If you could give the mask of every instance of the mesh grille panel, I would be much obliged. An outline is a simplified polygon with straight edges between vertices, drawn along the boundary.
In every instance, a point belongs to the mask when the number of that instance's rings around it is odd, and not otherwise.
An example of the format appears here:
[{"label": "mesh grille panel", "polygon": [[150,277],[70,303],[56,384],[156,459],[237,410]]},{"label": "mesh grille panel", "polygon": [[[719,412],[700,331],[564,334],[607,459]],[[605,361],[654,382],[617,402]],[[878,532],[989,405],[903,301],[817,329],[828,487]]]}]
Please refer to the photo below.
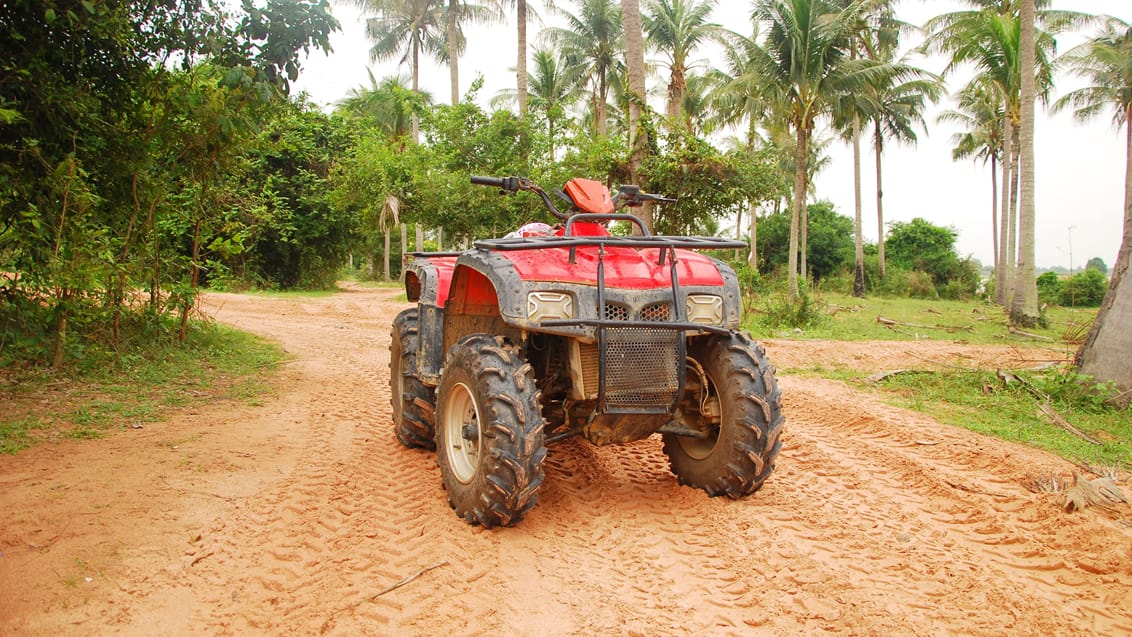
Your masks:
[{"label": "mesh grille panel", "polygon": [[654,330],[619,328],[607,328],[606,333],[606,379],[605,393],[607,406],[615,408],[652,407],[664,407],[674,403],[679,387],[679,369],[678,360],[680,332],[669,330]]},{"label": "mesh grille panel", "polygon": [[604,307],[604,319],[608,320],[625,321],[629,320],[629,311],[627,307],[622,305],[611,303],[606,303]]},{"label": "mesh grille panel", "polygon": [[654,303],[643,308],[641,312],[641,320],[645,321],[658,322],[668,321],[670,317],[670,306],[666,303]]}]

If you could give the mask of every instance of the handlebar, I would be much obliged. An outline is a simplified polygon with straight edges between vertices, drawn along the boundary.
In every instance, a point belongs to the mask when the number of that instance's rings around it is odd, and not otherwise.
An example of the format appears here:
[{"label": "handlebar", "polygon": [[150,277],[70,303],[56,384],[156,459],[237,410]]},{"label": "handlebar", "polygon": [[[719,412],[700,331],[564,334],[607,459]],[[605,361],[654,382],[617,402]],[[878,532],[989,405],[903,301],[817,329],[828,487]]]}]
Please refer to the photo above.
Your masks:
[{"label": "handlebar", "polygon": [[[570,219],[572,215],[558,210],[545,191],[529,178],[515,176],[505,177],[495,177],[472,175],[470,179],[471,184],[489,186],[499,188],[501,194],[526,190],[536,193],[542,200],[548,211],[556,218],[564,221]],[[615,206],[619,204],[630,207],[640,207],[646,200],[661,203],[677,203],[676,199],[647,193],[642,191],[640,187],[635,185],[622,185],[612,199]]]}]

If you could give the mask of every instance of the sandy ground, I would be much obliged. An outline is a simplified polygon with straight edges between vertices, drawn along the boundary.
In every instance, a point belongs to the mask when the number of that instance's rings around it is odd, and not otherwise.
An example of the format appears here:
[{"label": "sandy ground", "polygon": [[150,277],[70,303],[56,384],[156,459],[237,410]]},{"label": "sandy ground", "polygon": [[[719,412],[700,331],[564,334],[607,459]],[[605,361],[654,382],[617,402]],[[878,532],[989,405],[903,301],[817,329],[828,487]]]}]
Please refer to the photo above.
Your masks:
[{"label": "sandy ground", "polygon": [[[206,305],[215,319],[276,339],[293,357],[280,374],[277,393],[258,407],[224,402],[96,441],[51,443],[0,459],[0,634],[5,635],[775,635],[1132,635],[1132,532],[1124,514],[1092,510],[1066,515],[1057,496],[1032,491],[1034,477],[1071,474],[1074,467],[1050,455],[939,424],[921,415],[882,405],[872,396],[835,382],[782,376],[787,424],[777,470],[760,492],[740,502],[710,497],[675,483],[656,438],[623,447],[597,448],[571,440],[551,448],[540,503],[519,527],[487,531],[462,523],[447,506],[432,454],[399,446],[391,430],[388,379],[389,324],[403,305],[390,301],[394,291],[351,288],[329,298],[300,300],[210,294]],[[1027,366],[1050,352],[931,343],[805,343],[772,341],[768,353],[781,367],[807,367],[817,360],[879,370],[928,364],[924,359],[964,365]]]}]

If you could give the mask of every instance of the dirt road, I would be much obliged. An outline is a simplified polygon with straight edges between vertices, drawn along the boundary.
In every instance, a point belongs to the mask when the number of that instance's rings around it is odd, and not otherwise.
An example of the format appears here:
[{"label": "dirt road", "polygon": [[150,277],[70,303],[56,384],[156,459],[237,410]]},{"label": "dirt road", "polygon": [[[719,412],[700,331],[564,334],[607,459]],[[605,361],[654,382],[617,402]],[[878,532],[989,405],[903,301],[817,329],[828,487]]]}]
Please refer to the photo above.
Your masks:
[{"label": "dirt road", "polygon": [[[307,300],[211,295],[206,302],[215,319],[276,339],[294,357],[282,371],[276,393],[257,406],[225,402],[97,441],[44,445],[0,461],[0,635],[226,635],[274,634],[393,635],[1099,635],[1132,634],[1132,529],[1118,514],[1061,512],[1059,497],[1030,490],[1033,478],[1072,474],[1072,466],[1051,456],[942,425],[834,382],[781,376],[787,423],[778,469],[760,492],[740,502],[710,497],[675,483],[656,439],[608,449],[570,441],[551,448],[540,503],[519,527],[486,531],[460,522],[446,504],[432,454],[400,447],[391,431],[387,373],[389,321],[400,308],[391,291],[351,288],[331,297]],[[909,366],[882,353],[908,353],[908,345],[771,342],[771,362],[801,367],[814,357],[879,369]],[[1004,365],[1030,357],[1025,351],[944,344],[916,345],[914,357]]]}]

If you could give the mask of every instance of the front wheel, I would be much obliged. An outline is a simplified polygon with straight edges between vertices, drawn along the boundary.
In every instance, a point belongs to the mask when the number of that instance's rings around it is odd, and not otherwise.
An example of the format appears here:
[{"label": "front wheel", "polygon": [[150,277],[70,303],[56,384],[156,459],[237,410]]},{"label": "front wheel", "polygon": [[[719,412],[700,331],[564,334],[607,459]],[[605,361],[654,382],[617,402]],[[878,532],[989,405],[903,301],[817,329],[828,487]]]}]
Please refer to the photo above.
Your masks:
[{"label": "front wheel", "polygon": [[416,362],[419,340],[419,310],[415,307],[402,311],[393,322],[390,350],[390,391],[395,433],[399,441],[407,447],[434,449],[434,437],[432,421],[435,401],[435,391],[420,381]]},{"label": "front wheel", "polygon": [[754,343],[744,334],[733,333],[725,336],[711,336],[696,342],[689,350],[686,391],[681,410],[688,428],[700,433],[701,437],[681,436],[669,433],[663,434],[664,451],[669,458],[671,469],[682,484],[702,489],[712,496],[725,495],[731,498],[740,498],[758,490],[773,470],[781,445],[780,435],[785,421],[781,413],[781,398],[772,366],[767,361],[763,347]]},{"label": "front wheel", "polygon": [[536,502],[544,476],[543,463],[546,453],[544,442],[544,423],[539,404],[539,395],[532,368],[521,356],[520,350],[502,337],[471,335],[458,342],[449,352],[437,394],[436,427],[437,462],[450,504],[457,514],[468,522],[486,527],[509,526],[519,522]]}]

